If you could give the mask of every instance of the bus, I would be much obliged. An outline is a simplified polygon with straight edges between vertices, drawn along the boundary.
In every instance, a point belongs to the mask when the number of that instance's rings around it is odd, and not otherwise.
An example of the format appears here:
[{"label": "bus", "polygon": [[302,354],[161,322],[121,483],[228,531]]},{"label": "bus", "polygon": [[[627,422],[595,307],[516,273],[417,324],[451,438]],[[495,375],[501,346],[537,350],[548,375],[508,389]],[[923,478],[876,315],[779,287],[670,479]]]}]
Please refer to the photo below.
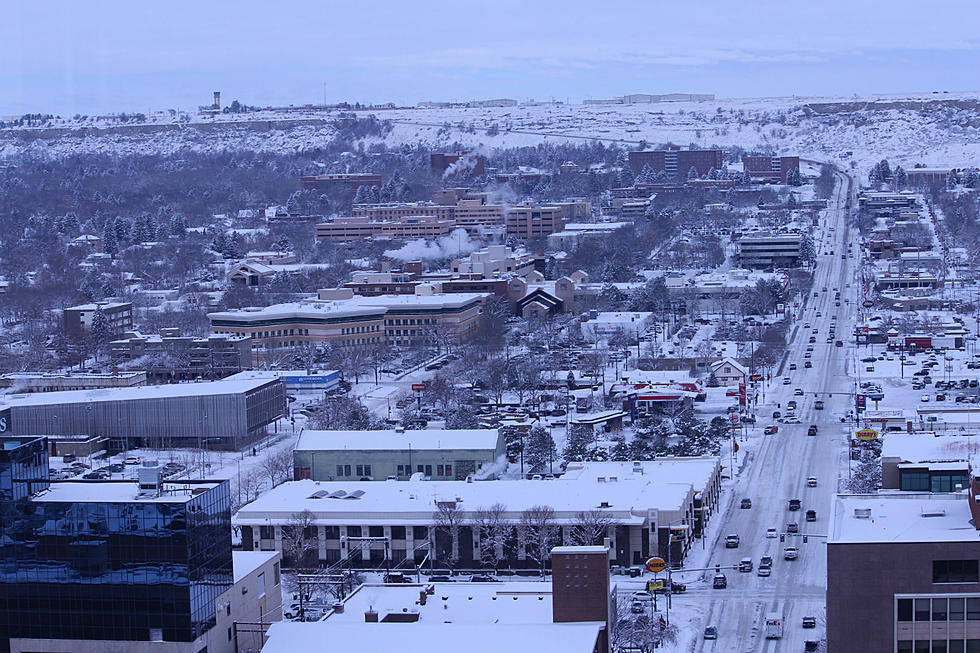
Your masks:
[{"label": "bus", "polygon": [[770,613],[765,616],[765,639],[778,639],[782,637],[783,633],[783,615],[776,613]]}]

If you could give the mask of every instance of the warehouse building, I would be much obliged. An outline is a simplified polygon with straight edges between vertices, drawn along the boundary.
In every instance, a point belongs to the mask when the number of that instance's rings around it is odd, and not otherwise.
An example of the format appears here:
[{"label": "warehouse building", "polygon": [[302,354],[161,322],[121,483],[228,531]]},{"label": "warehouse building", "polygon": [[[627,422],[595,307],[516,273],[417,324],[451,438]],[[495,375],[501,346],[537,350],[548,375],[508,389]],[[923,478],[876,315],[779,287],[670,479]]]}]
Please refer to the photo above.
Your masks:
[{"label": "warehouse building", "polygon": [[156,448],[185,447],[189,446],[222,449],[238,449],[264,436],[269,425],[284,416],[286,400],[284,382],[273,374],[259,372],[243,372],[219,381],[126,388],[41,393],[0,397],[0,419],[4,420],[0,432],[13,436],[41,434],[54,436],[95,435],[109,437],[109,450],[116,451],[145,446]]},{"label": "warehouse building", "polygon": [[466,430],[394,430],[344,431],[326,431],[306,430],[300,436],[294,450],[294,478],[321,481],[408,479],[416,472],[435,480],[465,480],[467,476],[478,472],[482,466],[491,464],[505,454],[505,443],[501,433],[492,429]]}]

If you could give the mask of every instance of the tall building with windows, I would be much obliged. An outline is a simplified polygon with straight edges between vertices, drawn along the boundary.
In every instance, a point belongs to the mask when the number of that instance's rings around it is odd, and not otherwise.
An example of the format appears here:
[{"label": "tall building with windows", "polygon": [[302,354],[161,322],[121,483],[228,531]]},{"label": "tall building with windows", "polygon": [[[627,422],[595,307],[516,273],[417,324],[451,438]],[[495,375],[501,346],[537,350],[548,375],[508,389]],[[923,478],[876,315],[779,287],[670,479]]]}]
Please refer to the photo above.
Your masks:
[{"label": "tall building with windows", "polygon": [[[152,650],[195,653],[208,649],[209,632],[217,625],[216,600],[234,585],[228,482],[161,482],[159,467],[140,467],[140,481],[49,482],[45,438],[2,438],[0,442],[0,596],[0,651],[112,651],[108,642],[133,642],[127,650],[142,651],[141,641],[161,644]],[[43,644],[38,640],[71,640],[71,645]]]},{"label": "tall building with windows", "polygon": [[881,495],[840,495],[835,499],[827,547],[827,653],[904,653],[980,653],[980,531],[977,527],[980,510],[976,497],[978,489],[976,479],[969,493],[901,493]]}]

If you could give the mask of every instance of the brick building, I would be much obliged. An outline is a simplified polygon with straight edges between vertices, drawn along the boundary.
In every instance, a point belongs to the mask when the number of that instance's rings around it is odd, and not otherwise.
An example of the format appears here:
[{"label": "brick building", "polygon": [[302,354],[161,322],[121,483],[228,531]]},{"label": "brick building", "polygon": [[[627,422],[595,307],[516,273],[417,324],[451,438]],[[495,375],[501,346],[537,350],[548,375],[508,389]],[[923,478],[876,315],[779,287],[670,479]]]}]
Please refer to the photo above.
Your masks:
[{"label": "brick building", "polygon": [[748,173],[755,180],[777,183],[787,183],[787,174],[793,170],[799,170],[800,166],[799,156],[785,156],[781,157],[771,156],[757,156],[743,156],[742,162],[744,171]]},{"label": "brick building", "polygon": [[677,148],[660,150],[649,150],[629,152],[628,157],[630,166],[636,174],[641,172],[645,166],[649,166],[654,172],[664,172],[686,178],[690,169],[694,167],[700,177],[706,174],[712,169],[721,170],[723,163],[722,150],[718,149],[698,150],[685,150]]},{"label": "brick building", "polygon": [[64,309],[62,313],[64,327],[67,333],[78,336],[90,331],[93,317],[97,310],[101,310],[108,319],[112,335],[116,336],[133,327],[133,304],[128,302],[95,302],[97,303],[84,304]]},{"label": "brick building", "polygon": [[304,189],[329,190],[339,188],[349,191],[354,191],[361,186],[382,186],[382,178],[379,174],[365,173],[344,173],[342,174],[326,174],[300,177],[300,181]]}]

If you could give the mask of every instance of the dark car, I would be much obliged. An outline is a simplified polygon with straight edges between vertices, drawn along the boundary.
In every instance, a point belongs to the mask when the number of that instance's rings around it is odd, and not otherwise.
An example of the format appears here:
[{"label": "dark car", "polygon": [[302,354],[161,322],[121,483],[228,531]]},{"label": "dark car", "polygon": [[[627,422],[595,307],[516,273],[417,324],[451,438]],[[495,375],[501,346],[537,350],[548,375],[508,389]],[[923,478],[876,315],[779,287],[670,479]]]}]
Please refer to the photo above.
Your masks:
[{"label": "dark car", "polygon": [[713,626],[707,626],[704,630],[704,640],[716,640],[718,636],[717,628]]},{"label": "dark car", "polygon": [[448,576],[442,575],[435,575],[428,578],[429,582],[454,582],[454,579]]},{"label": "dark car", "polygon": [[797,511],[801,509],[801,499],[790,499],[788,505],[788,509],[791,511]]},{"label": "dark car", "polygon": [[718,573],[713,578],[712,585],[713,589],[723,589],[727,588],[727,578],[724,574]]},{"label": "dark car", "polygon": [[744,498],[741,500],[740,507],[742,509],[751,509],[752,507],[752,500],[749,498]]},{"label": "dark car", "polygon": [[811,509],[806,511],[806,521],[810,522],[815,521],[817,520],[816,511]]},{"label": "dark car", "polygon": [[119,473],[123,472],[124,468],[124,465],[116,463],[117,464],[111,464],[109,467],[109,471],[113,473]]},{"label": "dark car", "polygon": [[804,616],[802,620],[802,628],[816,628],[816,618],[813,616]]},{"label": "dark car", "polygon": [[491,576],[487,575],[474,575],[470,577],[470,582],[500,582],[499,580]]}]

